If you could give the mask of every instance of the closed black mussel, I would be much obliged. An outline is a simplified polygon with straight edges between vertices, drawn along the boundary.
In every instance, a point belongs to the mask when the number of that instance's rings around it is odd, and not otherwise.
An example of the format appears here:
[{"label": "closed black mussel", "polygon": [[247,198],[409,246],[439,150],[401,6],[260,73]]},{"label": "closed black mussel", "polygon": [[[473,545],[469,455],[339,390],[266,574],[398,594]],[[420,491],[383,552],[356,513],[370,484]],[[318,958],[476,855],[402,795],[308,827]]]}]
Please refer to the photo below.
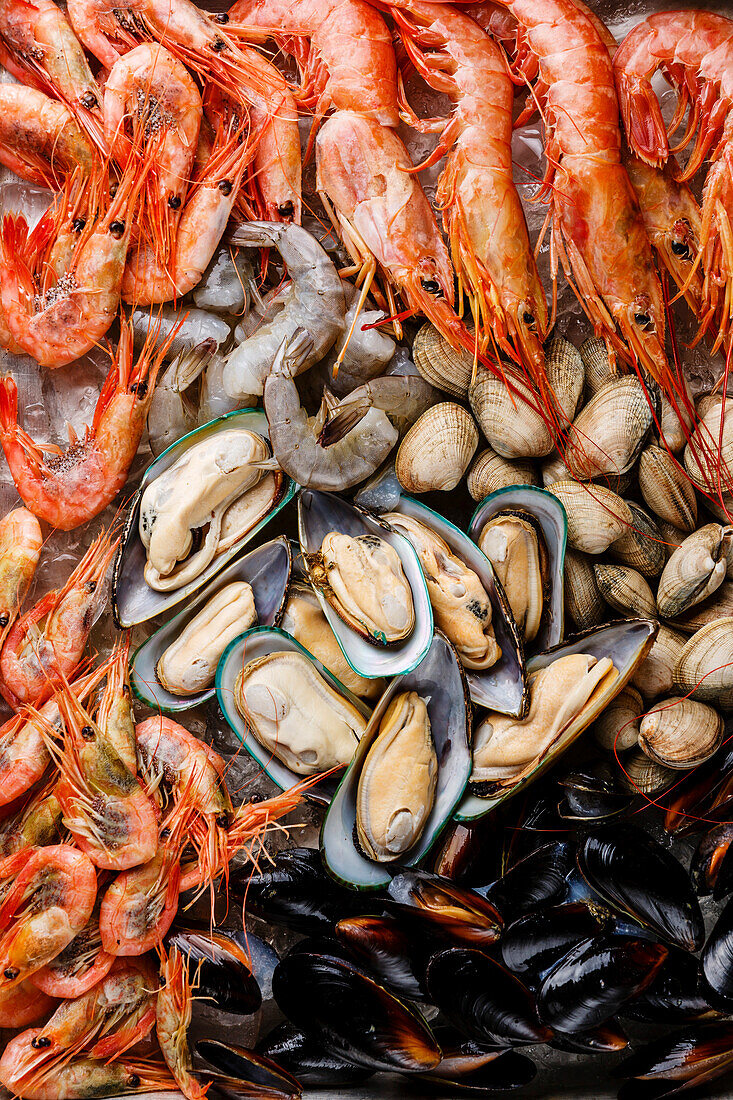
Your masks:
[{"label": "closed black mussel", "polygon": [[196,995],[213,1002],[224,1011],[232,1014],[247,1015],[255,1012],[261,1007],[262,997],[258,984],[251,972],[247,952],[234,934],[217,931],[174,928],[169,939],[189,961],[191,973],[196,973]]},{"label": "closed black mussel", "polygon": [[235,1099],[251,1097],[255,1100],[283,1100],[300,1097],[301,1091],[299,1082],[272,1060],[245,1048],[215,1040],[205,1039],[196,1044],[197,1053],[217,1070],[216,1074],[201,1073],[202,1080],[210,1082],[219,1093]]},{"label": "closed black mussel", "polygon": [[693,855],[690,870],[692,882],[698,896],[703,897],[711,894],[716,902],[721,900],[733,891],[733,822],[727,821],[713,827],[702,836]]},{"label": "closed black mussel", "polygon": [[506,1046],[546,1042],[551,1036],[550,1029],[539,1022],[534,997],[518,978],[481,951],[465,948],[449,948],[434,955],[427,968],[426,980],[430,997],[454,1026],[479,1043]]},{"label": "closed black mussel", "polygon": [[457,1077],[441,1074],[442,1064],[435,1073],[420,1076],[420,1084],[429,1084],[444,1096],[492,1096],[497,1093],[525,1087],[535,1078],[537,1070],[535,1064],[527,1057],[512,1049],[498,1053],[494,1060],[470,1072]]},{"label": "closed black mussel", "polygon": [[701,946],[704,938],[704,926],[699,904],[686,871],[681,864],[645,831],[625,822],[601,827],[586,837],[578,852],[578,866],[586,881],[602,898],[663,938],[686,950],[695,951]]},{"label": "closed black mussel", "polygon": [[402,921],[446,940],[480,946],[489,946],[499,938],[503,922],[495,907],[477,892],[456,885],[446,878],[423,871],[411,870],[395,876],[388,887],[390,907]]},{"label": "closed black mussel", "polygon": [[630,1018],[668,1025],[698,1019],[711,1014],[713,1010],[708,1002],[703,986],[702,973],[699,960],[689,953],[670,946],[668,956],[651,985],[643,994],[624,1008],[624,1015]]},{"label": "closed black mussel", "polygon": [[672,832],[683,831],[687,828],[696,826],[700,819],[706,817],[714,807],[721,805],[729,799],[733,790],[733,744],[725,742],[708,760],[689,771],[674,786],[669,795],[664,798],[665,812],[665,828]]},{"label": "closed black mussel", "polygon": [[555,1048],[573,1053],[587,1054],[610,1053],[617,1053],[627,1048],[629,1040],[621,1025],[616,1020],[609,1020],[588,1031],[569,1034],[557,1033],[550,1045]]},{"label": "closed black mussel", "polygon": [[549,1027],[564,1033],[587,1032],[615,1016],[624,1004],[640,994],[650,985],[667,955],[667,949],[659,943],[611,934],[606,934],[581,942],[546,976],[538,995],[539,1016]]},{"label": "closed black mussel", "polygon": [[282,1012],[297,1027],[313,1037],[330,1052],[345,1060],[367,1068],[408,1072],[419,1072],[433,1070],[440,1060],[440,1050],[421,1014],[398,999],[380,984],[357,967],[337,958],[296,952],[282,960],[273,976],[273,994]]},{"label": "closed black mussel", "polygon": [[729,1011],[733,1008],[733,900],[731,898],[723,909],[709,935],[701,956],[701,964],[705,980],[711,992],[711,1001],[715,1007],[722,1007]]},{"label": "closed black mussel", "polygon": [[321,1087],[350,1087],[370,1078],[372,1070],[346,1062],[330,1052],[311,1037],[288,1022],[284,1022],[267,1035],[257,1046],[257,1052],[275,1061],[306,1088]]},{"label": "closed black mussel", "polygon": [[615,816],[627,809],[632,800],[632,796],[619,788],[609,766],[605,764],[574,770],[568,773],[558,781],[561,794],[558,810],[562,819],[588,821],[601,820]]},{"label": "closed black mussel", "polygon": [[583,902],[575,902],[549,908],[521,917],[506,928],[502,936],[500,947],[504,964],[515,973],[535,978],[556,964],[568,951],[582,940],[594,936],[601,930],[602,919]]},{"label": "closed black mussel", "polygon": [[353,958],[356,963],[375,975],[388,989],[411,1000],[421,1001],[427,999],[421,983],[428,957],[428,950],[419,937],[408,933],[395,917],[358,916],[343,919],[336,926],[336,936],[339,943]]},{"label": "closed black mussel", "polygon": [[615,1068],[614,1076],[628,1079],[619,1092],[619,1100],[653,1100],[707,1084],[729,1071],[733,1066],[733,1022],[722,1021],[701,1024],[653,1041],[638,1049]]},{"label": "closed black mussel", "polygon": [[560,902],[566,891],[566,878],[574,866],[575,848],[571,842],[563,840],[544,844],[512,866],[502,877],[482,891],[507,921],[548,905]]}]

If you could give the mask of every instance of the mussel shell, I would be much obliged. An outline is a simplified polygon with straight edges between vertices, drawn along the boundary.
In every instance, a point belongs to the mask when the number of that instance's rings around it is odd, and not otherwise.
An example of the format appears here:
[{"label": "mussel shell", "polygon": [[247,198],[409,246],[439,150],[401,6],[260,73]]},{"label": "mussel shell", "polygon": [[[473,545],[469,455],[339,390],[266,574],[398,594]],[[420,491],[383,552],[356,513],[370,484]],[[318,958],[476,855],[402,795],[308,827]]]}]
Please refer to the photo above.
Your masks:
[{"label": "mussel shell", "polygon": [[475,1070],[457,1077],[441,1074],[442,1064],[435,1073],[420,1076],[420,1083],[430,1084],[444,1095],[457,1096],[492,1096],[499,1092],[509,1091],[527,1086],[536,1076],[536,1065],[526,1056],[514,1050],[508,1050],[499,1054],[494,1060]]},{"label": "mussel shell", "polygon": [[614,823],[600,828],[585,838],[578,851],[578,866],[587,883],[608,902],[667,940],[686,950],[695,951],[701,946],[704,938],[704,924],[698,901],[686,872],[680,863],[645,831],[626,823]]},{"label": "mussel shell", "polygon": [[587,1032],[615,1015],[623,1005],[650,985],[667,955],[667,949],[659,943],[610,934],[584,940],[568,953],[546,977],[539,992],[538,1003],[540,1018],[552,1028],[563,1033]]},{"label": "mussel shell", "polygon": [[526,678],[523,648],[507,599],[489,561],[466,534],[432,509],[404,494],[392,510],[418,521],[439,535],[457,557],[476,573],[489,597],[492,613],[492,625],[497,643],[503,653],[494,665],[484,670],[465,669],[473,703],[510,714],[522,714],[526,706]]},{"label": "mussel shell", "polygon": [[642,995],[624,1007],[623,1014],[629,1018],[667,1025],[698,1019],[711,1014],[712,1010],[703,990],[702,974],[699,961],[686,951],[670,947],[668,956],[651,985]]},{"label": "mussel shell", "polygon": [[283,1077],[279,1084],[273,1083],[278,1080],[274,1072],[271,1079],[273,1084],[265,1084],[260,1081],[251,1081],[221,1073],[215,1070],[197,1067],[195,1073],[196,1080],[200,1086],[205,1086],[209,1091],[205,1095],[220,1097],[226,1100],[298,1100],[301,1095],[300,1087],[297,1082],[290,1084]]},{"label": "mussel shell", "polygon": [[602,926],[602,919],[583,902],[573,902],[552,907],[521,917],[508,926],[503,932],[500,947],[504,965],[514,973],[527,976],[528,980],[538,977],[551,968],[570,950],[581,941],[597,934]]},{"label": "mussel shell", "polygon": [[388,887],[389,907],[407,926],[411,925],[439,942],[456,943],[487,948],[499,938],[503,921],[494,906],[479,894],[439,876],[417,869],[395,875]]},{"label": "mussel shell", "polygon": [[451,1023],[477,1042],[499,1046],[531,1044],[548,1041],[552,1032],[540,1023],[532,995],[519,979],[487,955],[476,949],[456,947],[439,952],[430,959],[426,974],[426,981],[431,998]]},{"label": "mussel shell", "polygon": [[468,1037],[448,1023],[440,1022],[432,1026],[433,1033],[442,1053],[441,1062],[435,1074],[451,1080],[457,1080],[495,1061],[502,1055],[503,1049],[492,1045],[483,1045]]},{"label": "mussel shell", "polygon": [[508,869],[503,876],[482,891],[487,900],[494,905],[507,922],[542,908],[551,903],[559,903],[567,892],[567,879],[575,865],[575,847],[573,843],[564,840],[551,842],[542,845]]},{"label": "mussel shell", "polygon": [[[499,512],[524,512],[534,519],[541,530],[548,556],[548,579],[545,588],[543,614],[538,633],[532,644],[533,651],[541,651],[550,648],[561,641],[564,631],[564,599],[563,572],[567,538],[567,519],[563,505],[555,496],[538,487],[530,486],[514,486],[498,490],[488,496],[479,504],[470,521],[469,537],[477,542],[485,524]],[[496,709],[492,704],[483,704]]]},{"label": "mussel shell", "polygon": [[722,910],[706,941],[701,957],[702,970],[710,993],[711,1005],[724,1009],[729,1014],[733,1008],[733,899],[730,899]]},{"label": "mussel shell", "polygon": [[360,967],[370,972],[392,992],[413,1001],[424,1001],[426,997],[422,982],[427,956],[426,950],[393,916],[367,916],[346,917],[336,924],[335,932],[338,942]]},{"label": "mussel shell", "polygon": [[554,1048],[572,1053],[584,1054],[617,1053],[627,1048],[629,1040],[626,1034],[619,1024],[613,1020],[609,1020],[588,1031],[569,1034],[557,1033],[549,1045]]},{"label": "mussel shell", "polygon": [[191,973],[196,973],[196,995],[205,998],[226,1012],[239,1015],[250,1015],[262,1006],[262,995],[258,984],[252,973],[246,953],[235,938],[217,930],[204,933],[194,929],[174,929],[168,939],[189,961]]},{"label": "mussel shell", "polygon": [[619,1096],[629,1100],[642,1100],[646,1097],[667,1096],[708,1082],[728,1071],[733,1060],[733,1023],[724,1020],[700,1024],[657,1039],[636,1050],[613,1070],[615,1077],[636,1078],[622,1087]]},{"label": "mussel shell", "polygon": [[[282,629],[275,627],[254,627],[231,642],[221,657],[216,674],[216,691],[219,705],[229,726],[237,736],[246,750],[280,789],[285,790],[302,781],[304,776],[296,774],[262,745],[237,707],[235,686],[238,675],[249,662],[273,652],[293,652],[301,654],[312,664],[328,685],[355,707],[366,719],[371,712],[362,699],[354,695],[315,657]],[[341,775],[330,775],[307,789],[307,797],[323,804],[329,803],[340,781]]]},{"label": "mussel shell", "polygon": [[298,499],[298,523],[301,548],[309,577],[313,581],[309,563],[312,557],[319,553],[324,537],[334,531],[354,537],[370,533],[389,543],[399,557],[412,594],[415,613],[415,625],[409,636],[400,643],[386,647],[373,645],[339,616],[318,586],[313,585],[325,616],[334,633],[346,659],[355,672],[368,678],[398,676],[414,670],[429,650],[433,633],[433,616],[425,580],[416,553],[408,540],[380,521],[375,515],[353,505],[333,494],[303,488]]},{"label": "mussel shell", "polygon": [[305,1088],[325,1087],[350,1087],[366,1080],[373,1071],[344,1061],[328,1051],[312,1038],[286,1021],[275,1028],[257,1046],[258,1053],[272,1059],[296,1079]]},{"label": "mussel shell", "polygon": [[496,818],[490,816],[473,822],[453,821],[444,831],[431,862],[431,868],[434,872],[455,882],[485,881],[489,874],[498,872],[500,863],[500,833],[501,827]]},{"label": "mussel shell", "polygon": [[289,541],[283,535],[236,559],[194,598],[135,651],[130,661],[130,682],[135,695],[149,707],[169,714],[195,707],[215,695],[215,685],[196,694],[183,697],[167,691],[160,682],[157,675],[158,662],[165,651],[180,635],[191,620],[216,593],[234,581],[245,581],[252,586],[258,625],[263,626],[277,626],[281,620],[288,595],[292,562],[292,553]]},{"label": "mussel shell", "polygon": [[690,870],[691,879],[698,896],[707,896],[712,894],[713,900],[720,901],[733,891],[733,822],[726,821],[709,829],[701,838],[693,855]]},{"label": "mussel shell", "polygon": [[151,589],[143,579],[147,553],[139,537],[138,524],[141,499],[146,487],[157,477],[172,466],[190,447],[218,432],[239,428],[256,433],[269,440],[267,420],[262,408],[239,410],[220,417],[184,436],[161,454],[147,469],[129,508],[113,569],[112,594],[112,609],[115,623],[120,630],[142,623],[167,612],[191,596],[210,581],[249,542],[253,540],[295,494],[296,485],[285,475],[279,498],[268,514],[228,550],[218,555],[202,573],[180,588],[165,593]]},{"label": "mussel shell", "polygon": [[290,1021],[313,1037],[329,1051],[352,1063],[372,1069],[418,1072],[434,1069],[440,1061],[441,1053],[431,1031],[418,1011],[409,1007],[358,968],[339,959],[302,953],[289,956],[278,965],[273,980],[273,992],[279,1007]]},{"label": "mussel shell", "polygon": [[604,775],[599,771],[577,769],[565,775],[558,782],[564,795],[557,809],[562,820],[579,820],[588,821],[601,820],[618,815],[628,808],[632,800],[632,795],[617,786],[612,775]]},{"label": "mussel shell", "polygon": [[710,818],[712,808],[722,802],[730,795],[733,784],[733,743],[726,739],[713,756],[684,775],[676,784],[666,799],[665,828],[671,832],[683,831],[687,828],[699,828],[701,819]]},{"label": "mussel shell", "polygon": [[300,1083],[280,1066],[269,1058],[242,1047],[213,1039],[203,1039],[196,1044],[196,1052],[218,1071],[236,1081],[246,1082],[263,1090],[261,1094],[254,1090],[251,1094],[254,1098],[259,1095],[270,1096],[269,1090],[273,1090],[273,1095],[281,1095],[285,1097],[298,1097],[301,1092]]},{"label": "mussel shell", "polygon": [[436,631],[427,653],[415,669],[392,681],[375,708],[354,756],[332,800],[322,828],[321,841],[324,860],[329,871],[336,879],[358,888],[376,888],[388,884],[391,876],[388,868],[367,858],[359,849],[355,840],[356,806],[359,776],[370,748],[377,736],[381,720],[391,700],[397,692],[415,691],[426,702],[438,763],[438,778],[433,807],[418,840],[401,858],[401,866],[412,866],[422,859],[452,815],[464,791],[471,768],[471,756],[469,745],[471,708],[464,671],[454,649],[441,633]]}]

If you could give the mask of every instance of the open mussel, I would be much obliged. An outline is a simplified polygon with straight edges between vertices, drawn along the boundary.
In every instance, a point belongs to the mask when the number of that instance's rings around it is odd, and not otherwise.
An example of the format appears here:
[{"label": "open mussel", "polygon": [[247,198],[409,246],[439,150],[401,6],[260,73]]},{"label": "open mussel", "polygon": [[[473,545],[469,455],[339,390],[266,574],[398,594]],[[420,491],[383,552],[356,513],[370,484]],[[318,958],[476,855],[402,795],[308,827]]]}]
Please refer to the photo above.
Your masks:
[{"label": "open mussel", "polygon": [[688,951],[698,950],[704,940],[704,924],[698,901],[686,872],[680,863],[645,831],[627,823],[615,823],[601,827],[586,837],[578,852],[578,866],[587,883],[606,901],[665,939]]},{"label": "open mussel", "polygon": [[467,888],[461,887],[447,879],[420,869],[395,874],[388,887],[389,907],[405,926],[414,928],[417,933],[442,941],[487,948],[499,939],[503,922],[495,907],[478,893]]},{"label": "open mussel", "polygon": [[190,971],[196,974],[196,994],[211,1001],[225,1012],[240,1015],[249,1015],[257,1011],[262,1003],[261,991],[250,967],[250,960],[246,949],[235,934],[214,930],[203,931],[192,928],[174,928],[168,939],[189,962]]},{"label": "open mussel", "polygon": [[373,888],[387,884],[391,877],[388,864],[397,862],[409,866],[421,860],[451,816],[465,788],[470,767],[470,704],[463,669],[451,644],[437,631],[427,654],[414,670],[393,680],[375,708],[350,765],[332,801],[321,831],[324,860],[333,877],[353,886]]},{"label": "open mussel", "polygon": [[288,540],[281,536],[235,560],[180,611],[137,649],[131,660],[130,679],[135,694],[149,707],[171,713],[198,705],[214,695],[217,663],[230,642],[254,625],[267,626],[278,625],[287,599],[292,561],[292,552]]},{"label": "open mussel", "polygon": [[500,945],[503,962],[508,969],[531,980],[540,976],[554,966],[572,948],[582,940],[596,935],[602,928],[603,920],[600,914],[582,902],[571,902],[563,905],[553,906],[521,917],[504,929]]},{"label": "open mussel", "polygon": [[301,1084],[278,1064],[271,1059],[246,1048],[214,1039],[203,1039],[196,1044],[197,1053],[218,1071],[215,1075],[207,1075],[205,1071],[201,1074],[202,1081],[211,1083],[215,1091],[235,1100],[251,1098],[258,1100],[296,1100],[301,1094]]},{"label": "open mussel", "polygon": [[[295,485],[279,471],[266,471],[259,465],[269,454],[267,421],[261,409],[245,409],[226,415],[188,434],[167,449],[148,468],[129,510],[114,568],[112,598],[114,618],[121,629],[141,623],[172,609],[207,583],[279,511],[295,492]],[[215,457],[224,448],[224,468],[233,472],[223,475]]]},{"label": "open mussel", "polygon": [[298,952],[283,959],[276,970],[273,981],[273,992],[278,1005],[288,1019],[331,1052],[352,1063],[372,1069],[411,1072],[429,1071],[437,1067],[441,1057],[440,1049],[420,1013],[397,998],[359,968],[335,957]]},{"label": "open mussel", "polygon": [[706,1085],[729,1071],[733,1066],[733,1023],[726,1021],[715,1021],[697,1025],[654,1040],[638,1049],[615,1068],[614,1076],[627,1079],[619,1092],[619,1100],[655,1100]]},{"label": "open mussel", "polygon": [[325,615],[348,662],[358,674],[368,677],[397,676],[412,671],[428,652],[433,632],[433,616],[424,577],[415,551],[407,540],[373,515],[331,494],[302,489],[298,504],[298,518],[301,549],[309,577]]},{"label": "open mussel", "polygon": [[310,1036],[286,1021],[275,1028],[257,1046],[257,1053],[273,1060],[296,1079],[305,1088],[351,1087],[364,1081],[372,1074],[372,1070],[345,1061],[329,1051]]}]

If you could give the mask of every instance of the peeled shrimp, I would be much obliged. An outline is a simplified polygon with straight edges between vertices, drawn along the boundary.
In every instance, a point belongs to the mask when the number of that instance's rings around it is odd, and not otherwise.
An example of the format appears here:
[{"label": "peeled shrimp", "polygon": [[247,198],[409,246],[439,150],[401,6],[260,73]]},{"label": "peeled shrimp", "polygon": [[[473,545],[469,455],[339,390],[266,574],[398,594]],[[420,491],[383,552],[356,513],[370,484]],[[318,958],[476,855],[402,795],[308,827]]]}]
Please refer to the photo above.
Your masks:
[{"label": "peeled shrimp", "polygon": [[23,179],[56,190],[78,166],[85,177],[91,173],[95,149],[67,106],[37,90],[19,85],[0,85],[0,162]]},{"label": "peeled shrimp", "polygon": [[19,612],[20,606],[26,594],[38,563],[43,542],[40,526],[36,517],[24,508],[17,508],[8,513],[0,522],[0,648]]},{"label": "peeled shrimp", "polygon": [[344,326],[345,302],[341,280],[333,263],[321,246],[306,230],[294,225],[284,226],[273,223],[252,222],[239,226],[230,239],[233,244],[254,247],[275,247],[285,263],[291,282],[282,295],[283,306],[270,320],[266,320],[256,331],[229,354],[223,373],[224,388],[231,397],[237,398],[253,394],[261,394],[273,359],[283,340],[291,338],[297,329],[305,329],[311,342],[307,352],[303,343],[295,372],[300,373],[322,359],[337,339]]}]

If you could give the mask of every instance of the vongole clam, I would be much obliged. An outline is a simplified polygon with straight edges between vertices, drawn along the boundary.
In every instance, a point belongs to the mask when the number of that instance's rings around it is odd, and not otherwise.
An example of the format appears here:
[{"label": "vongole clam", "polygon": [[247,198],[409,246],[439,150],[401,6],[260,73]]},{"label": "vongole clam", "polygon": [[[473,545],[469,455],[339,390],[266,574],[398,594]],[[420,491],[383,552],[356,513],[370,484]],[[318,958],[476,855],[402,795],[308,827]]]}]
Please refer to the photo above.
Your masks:
[{"label": "vongole clam", "polygon": [[733,617],[719,619],[703,627],[689,638],[681,651],[678,662],[674,670],[674,686],[679,692],[701,701],[713,703],[725,710],[733,709]]},{"label": "vongole clam", "polygon": [[307,573],[328,622],[349,664],[360,675],[371,678],[399,675],[415,667],[429,649],[433,630],[433,616],[426,585],[416,553],[408,541],[375,516],[335,495],[311,490],[302,490],[298,501],[298,519],[301,549]]},{"label": "vongole clam", "polygon": [[295,492],[294,485],[278,471],[268,471],[255,464],[268,461],[267,420],[260,409],[244,409],[219,418],[181,438],[149,466],[128,513],[113,575],[113,610],[116,624],[122,628],[142,623],[171,609],[205,585],[287,502]]},{"label": "vongole clam", "polygon": [[658,614],[666,618],[675,618],[714,593],[724,581],[733,544],[733,526],[722,526],[716,523],[708,523],[690,534],[672,554],[666,564],[661,576],[657,593]]},{"label": "vongole clam", "polygon": [[283,614],[291,576],[292,552],[288,540],[282,536],[236,559],[187,605],[138,648],[131,660],[130,679],[135,694],[149,706],[167,712],[174,712],[192,707],[213,696],[217,664],[229,643],[254,625],[267,626],[278,625]]},{"label": "vongole clam", "polygon": [[710,758],[721,744],[723,733],[723,719],[713,707],[692,699],[676,697],[669,697],[657,701],[652,709],[644,715],[639,726],[639,745],[650,758],[667,767],[675,769],[686,769],[694,767]]},{"label": "vongole clam", "polygon": [[538,484],[538,475],[532,462],[519,460],[511,461],[503,458],[490,448],[486,448],[477,454],[471,465],[467,474],[467,488],[472,498],[478,502],[498,489],[525,484],[532,485]]},{"label": "vongole clam", "polygon": [[360,888],[376,888],[390,882],[389,862],[398,858],[402,866],[413,866],[425,855],[450,817],[465,788],[470,769],[469,731],[471,710],[464,672],[452,645],[437,631],[427,654],[414,670],[393,680],[375,708],[354,757],[329,808],[322,828],[322,852],[328,870],[338,881]]},{"label": "vongole clam", "polygon": [[[235,639],[224,653],[217,670],[216,685],[218,700],[227,721],[247,750],[281,789],[286,789],[306,776],[347,765],[367,724],[369,711],[363,702],[346,689],[326,667],[281,629],[256,627]],[[320,801],[329,800],[337,781],[330,777],[309,790],[309,795]]]},{"label": "vongole clam", "polygon": [[452,402],[441,402],[427,409],[411,427],[400,444],[395,461],[396,477],[407,492],[449,491],[456,487],[465,473],[478,446],[479,434],[473,418],[465,408]]},{"label": "vongole clam", "polygon": [[569,480],[562,480],[552,484],[548,489],[563,504],[567,518],[567,538],[569,547],[590,554],[601,554],[606,550],[632,526],[633,518],[629,507],[617,493],[602,484],[587,484]]}]

